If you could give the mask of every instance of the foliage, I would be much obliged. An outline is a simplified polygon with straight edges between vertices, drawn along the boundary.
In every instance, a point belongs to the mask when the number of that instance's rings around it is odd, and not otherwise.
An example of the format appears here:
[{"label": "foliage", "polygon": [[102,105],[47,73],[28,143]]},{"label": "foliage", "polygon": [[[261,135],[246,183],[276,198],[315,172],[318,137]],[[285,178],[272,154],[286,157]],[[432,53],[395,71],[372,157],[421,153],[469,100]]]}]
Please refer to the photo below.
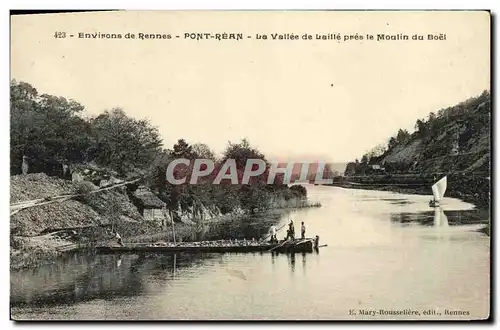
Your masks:
[{"label": "foliage", "polygon": [[90,120],[93,128],[93,132],[96,142],[96,156],[95,160],[101,165],[106,166],[123,174],[131,170],[136,167],[141,168],[147,167],[155,157],[162,143],[157,128],[150,125],[147,120],[136,120],[128,117],[122,109],[115,108],[100,115]]},{"label": "foliage", "polygon": [[62,169],[62,164],[71,164],[86,163],[94,161],[101,165],[117,171],[122,174],[134,168],[145,168],[153,160],[161,145],[161,141],[158,130],[146,120],[136,120],[129,117],[120,109],[114,109],[106,112],[94,118],[86,119],[81,116],[84,109],[82,105],[75,101],[46,94],[40,95],[34,87],[24,82],[17,82],[13,79],[10,86],[11,116],[11,170],[13,174],[19,173],[23,156],[28,157],[31,172],[44,172],[55,174]]},{"label": "foliage", "polygon": [[11,118],[10,125],[11,145],[11,170],[12,174],[20,173],[20,168],[23,156],[27,156],[30,161],[32,170],[44,170],[49,173],[57,163],[62,161],[77,162],[85,161],[90,157],[89,152],[92,142],[91,129],[89,123],[79,116],[84,107],[74,101],[60,97],[56,97],[44,94],[40,96],[35,88],[24,82],[17,83],[14,79],[10,85]]},{"label": "foliage", "polygon": [[[447,171],[469,169],[474,169],[489,172],[489,157],[490,147],[489,138],[491,114],[491,96],[489,91],[484,91],[481,95],[471,98],[452,107],[429,113],[427,118],[417,119],[415,125],[415,132],[411,134],[403,129],[399,129],[396,135],[389,138],[386,152],[375,159],[383,160],[386,156],[405,148],[416,140],[421,141],[417,162],[410,162],[398,161],[384,164],[387,173],[407,173],[411,170],[434,170]],[[366,174],[366,165],[374,158],[369,152],[362,156],[361,163],[356,162],[355,174]]]},{"label": "foliage", "polygon": [[[249,212],[259,209],[270,207],[275,198],[291,199],[306,197],[306,191],[298,186],[290,189],[283,182],[283,176],[278,175],[273,185],[266,185],[270,166],[263,154],[245,138],[237,143],[229,142],[221,158],[217,159],[214,152],[204,143],[189,144],[185,139],[180,139],[169,149],[162,149],[162,141],[157,127],[153,126],[148,120],[130,118],[121,108],[115,108],[89,118],[83,117],[84,107],[76,101],[46,94],[40,95],[36,89],[28,83],[12,80],[10,88],[11,110],[11,172],[20,174],[23,158],[29,162],[29,172],[44,172],[50,175],[61,176],[63,165],[71,165],[71,169],[92,164],[97,168],[109,170],[119,177],[126,177],[139,173],[144,176],[144,183],[165,202],[170,210],[206,207],[217,209],[224,213],[242,210]],[[212,159],[215,163],[215,169],[210,175],[200,178],[196,185],[189,184],[193,167],[193,159]],[[222,170],[222,165],[229,159],[235,159],[238,175],[238,185],[231,184],[229,179],[223,180],[219,186],[211,183]],[[251,178],[249,184],[242,184],[243,173],[248,159],[262,159],[266,165],[264,173],[260,176]],[[177,178],[186,177],[186,184],[174,185],[166,180],[166,171],[172,160],[184,158],[192,161],[189,166],[177,165],[173,174]],[[92,189],[89,182],[81,182],[76,189],[84,202],[92,203],[89,193]],[[109,209],[106,217],[114,224],[118,221],[114,216],[122,213],[112,201],[108,201]]]},{"label": "foliage", "polygon": [[[272,199],[277,196],[281,196],[282,191],[289,188],[281,183],[283,178],[278,176],[275,184],[267,185],[267,181],[270,165],[263,154],[257,149],[251,146],[248,140],[244,139],[237,143],[229,142],[220,160],[215,159],[211,150],[204,144],[192,145],[180,138],[156,165],[150,183],[161,199],[166,202],[168,208],[172,210],[194,208],[203,206],[217,208],[223,215],[240,209],[246,212],[253,212],[257,209],[264,209],[271,206]],[[189,166],[177,165],[173,173],[176,179],[186,178],[186,184],[174,185],[167,181],[165,174],[170,163],[175,159],[182,158],[192,159],[200,157],[215,160],[214,169],[211,174],[199,178],[195,185],[189,184],[193,167],[193,161]],[[244,170],[249,159],[262,159],[266,165],[264,173],[256,177],[251,177],[248,184],[242,184]],[[238,184],[232,184],[231,179],[222,179],[220,184],[212,184],[218,175],[229,174],[228,170],[222,168],[223,164],[230,159],[234,160],[236,165]],[[202,170],[207,168],[202,166]]]},{"label": "foliage", "polygon": [[291,186],[290,189],[293,194],[300,198],[307,197],[307,190],[304,186],[300,185],[293,185],[295,186]]},{"label": "foliage", "polygon": [[75,194],[82,195],[89,195],[92,191],[96,190],[97,187],[92,184],[91,182],[85,181],[80,181],[82,182],[78,182],[75,190]]},{"label": "foliage", "polygon": [[77,183],[75,189],[74,193],[80,195],[74,198],[79,201],[87,204],[91,203],[92,200],[94,196],[93,197],[92,191],[93,191],[98,188],[95,185],[88,181],[82,181]]},{"label": "foliage", "polygon": [[191,147],[192,152],[196,155],[197,158],[208,159],[209,159],[215,162],[216,161],[216,157],[214,152],[209,148],[209,146],[203,143],[196,143],[191,146],[192,148]]}]

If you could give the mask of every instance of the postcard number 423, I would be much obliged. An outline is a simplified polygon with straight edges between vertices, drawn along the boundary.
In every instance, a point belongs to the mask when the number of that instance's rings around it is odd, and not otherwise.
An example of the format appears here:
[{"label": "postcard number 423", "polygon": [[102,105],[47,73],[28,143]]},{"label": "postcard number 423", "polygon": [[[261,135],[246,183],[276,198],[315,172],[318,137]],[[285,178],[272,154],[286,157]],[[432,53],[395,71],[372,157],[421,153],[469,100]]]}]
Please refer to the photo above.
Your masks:
[{"label": "postcard number 423", "polygon": [[66,32],[61,32],[57,31],[56,33],[55,31],[54,38],[66,38]]}]

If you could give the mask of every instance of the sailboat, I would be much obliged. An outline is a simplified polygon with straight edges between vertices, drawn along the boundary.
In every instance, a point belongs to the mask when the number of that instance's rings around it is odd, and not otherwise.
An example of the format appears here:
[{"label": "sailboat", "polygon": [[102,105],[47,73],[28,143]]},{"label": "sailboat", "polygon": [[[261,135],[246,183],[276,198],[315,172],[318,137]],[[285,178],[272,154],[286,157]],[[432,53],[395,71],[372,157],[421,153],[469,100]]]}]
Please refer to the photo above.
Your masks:
[{"label": "sailboat", "polygon": [[433,199],[429,202],[429,206],[434,207],[436,207],[440,205],[440,203],[444,197],[447,187],[447,178],[448,177],[444,176],[432,186]]}]

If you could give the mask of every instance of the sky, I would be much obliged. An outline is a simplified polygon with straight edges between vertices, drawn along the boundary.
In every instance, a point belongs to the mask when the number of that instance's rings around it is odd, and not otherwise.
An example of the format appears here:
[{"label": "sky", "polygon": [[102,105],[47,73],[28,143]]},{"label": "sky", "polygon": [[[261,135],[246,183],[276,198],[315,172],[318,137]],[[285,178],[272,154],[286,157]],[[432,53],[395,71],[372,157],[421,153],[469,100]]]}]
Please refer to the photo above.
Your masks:
[{"label": "sky", "polygon": [[[11,17],[11,78],[30,83],[40,92],[74,99],[85,106],[87,115],[93,115],[118,106],[134,118],[147,118],[158,127],[167,149],[182,137],[190,143],[205,143],[218,153],[222,152],[229,141],[236,142],[245,137],[271,160],[318,160],[332,162],[353,161],[379,143],[385,144],[401,127],[412,131],[417,119],[425,117],[431,112],[456,104],[490,89],[490,18],[487,12],[254,12],[144,12],[123,12],[34,15]],[[367,41],[366,34],[414,34],[446,34],[445,41]],[[173,39],[78,39],[78,33],[121,33],[155,33],[172,35]],[[244,33],[244,40],[184,40],[184,33]],[[314,40],[317,34],[363,35],[365,40]],[[271,33],[311,34],[312,40],[271,40]],[[75,37],[54,38],[55,32],[64,32]],[[256,34],[268,34],[268,40],[256,40]]]}]

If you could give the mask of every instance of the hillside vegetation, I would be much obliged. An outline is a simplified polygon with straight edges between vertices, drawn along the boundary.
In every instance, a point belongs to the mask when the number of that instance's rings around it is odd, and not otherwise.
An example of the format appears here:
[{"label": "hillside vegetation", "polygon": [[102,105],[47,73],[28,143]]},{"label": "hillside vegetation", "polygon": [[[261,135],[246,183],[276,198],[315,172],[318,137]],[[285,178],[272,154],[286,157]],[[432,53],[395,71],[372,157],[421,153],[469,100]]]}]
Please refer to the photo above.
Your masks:
[{"label": "hillside vegetation", "polygon": [[[170,148],[165,147],[157,127],[148,120],[131,118],[120,108],[107,110],[96,116],[86,116],[84,105],[64,97],[41,94],[30,84],[13,80],[10,85],[11,203],[78,193],[79,197],[67,201],[23,209],[11,216],[11,267],[23,267],[32,265],[49,255],[54,257],[56,247],[69,243],[93,244],[111,238],[105,228],[110,227],[119,231],[125,241],[141,236],[141,240],[151,241],[153,233],[164,239],[170,239],[170,223],[176,222],[176,238],[187,240],[200,239],[209,234],[211,238],[223,235],[227,228],[226,223],[230,223],[232,228],[237,228],[236,220],[269,210],[311,206],[307,201],[307,190],[303,187],[284,184],[282,175],[278,175],[273,184],[267,184],[270,166],[265,156],[245,139],[236,143],[230,142],[220,158],[204,143],[190,143],[180,137]],[[160,221],[145,221],[137,201],[133,197],[139,187],[144,188],[166,206],[161,210],[165,218]],[[211,175],[204,177],[195,184],[189,184],[194,159],[212,159],[216,167]],[[262,159],[266,165],[265,173],[251,179],[249,184],[240,184],[247,159]],[[226,179],[215,185],[211,181],[222,169],[226,159],[235,159],[239,184],[233,184]],[[173,161],[180,158],[191,160],[191,165],[176,166],[175,177],[186,176],[186,183],[174,185],[166,180],[166,170]],[[130,179],[139,179],[136,183],[96,193],[89,194],[100,187]],[[72,232],[71,237],[60,238],[48,233],[61,232]]]},{"label": "hillside vegetation", "polygon": [[485,90],[481,95],[474,97],[454,106],[431,113],[426,119],[417,119],[415,127],[415,131],[411,134],[401,128],[396,135],[390,138],[386,146],[376,146],[369,152],[361,157],[361,161],[348,163],[344,178],[340,181],[362,184],[364,188],[368,188],[409,192],[431,194],[430,187],[439,178],[444,175],[448,175],[448,196],[457,197],[474,203],[479,207],[489,207],[491,186],[490,175],[491,147],[491,94]]},{"label": "hillside vegetation", "polygon": [[[145,119],[138,120],[127,116],[122,109],[114,108],[92,117],[85,116],[84,106],[73,100],[46,94],[40,95],[34,87],[27,83],[12,80],[10,88],[11,112],[11,125],[10,129],[11,143],[11,175],[20,175],[24,166],[28,166],[28,173],[45,173],[50,176],[71,179],[64,169],[91,169],[87,172],[97,173],[102,177],[111,176],[123,179],[140,177],[142,185],[149,187],[167,206],[170,211],[187,210],[196,207],[218,208],[223,214],[242,209],[245,212],[272,207],[276,199],[304,199],[307,191],[288,188],[279,175],[272,185],[266,184],[270,165],[263,154],[244,139],[237,143],[229,142],[227,147],[221,158],[215,157],[210,147],[202,143],[192,144],[181,138],[170,148],[165,148],[157,127]],[[166,169],[171,162],[180,157],[193,161],[198,158],[211,159],[215,162],[215,169],[212,175],[201,180],[195,185],[188,184],[192,167],[177,166],[177,174],[183,174],[187,176],[186,184],[174,185],[166,180]],[[242,173],[249,158],[257,158],[265,161],[267,168],[264,174],[251,180],[249,185],[235,184],[228,184],[228,180],[222,180],[222,184],[214,186],[211,182],[227,159],[236,159],[239,183],[241,183]],[[13,202],[23,199],[47,197],[47,192],[43,190],[24,191],[18,198],[15,192],[22,188],[16,186],[18,181],[13,180]],[[84,179],[96,183],[100,178],[91,178],[87,175]],[[127,187],[133,189],[138,187]]]},{"label": "hillside vegetation", "polygon": [[416,120],[415,131],[411,135],[407,130],[400,129],[396,135],[390,138],[387,146],[378,146],[362,157],[360,161],[354,162],[356,175],[369,174],[370,165],[379,164],[384,167],[387,174],[408,174],[412,173],[429,174],[473,173],[478,176],[489,177],[490,171],[491,95],[486,91],[481,94],[454,106],[436,112],[431,112],[427,118]]}]

